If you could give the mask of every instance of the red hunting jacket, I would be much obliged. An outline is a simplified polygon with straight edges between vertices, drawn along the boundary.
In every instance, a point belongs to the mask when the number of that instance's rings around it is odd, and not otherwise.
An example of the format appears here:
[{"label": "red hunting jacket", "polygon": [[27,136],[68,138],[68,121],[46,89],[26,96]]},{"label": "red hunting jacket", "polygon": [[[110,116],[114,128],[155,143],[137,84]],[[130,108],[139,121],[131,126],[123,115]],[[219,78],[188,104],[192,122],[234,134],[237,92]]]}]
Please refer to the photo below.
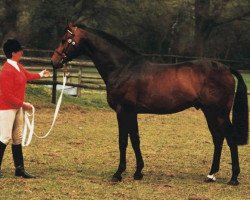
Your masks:
[{"label": "red hunting jacket", "polygon": [[5,62],[0,73],[0,110],[17,109],[21,107],[22,107],[24,100],[25,97],[26,83],[28,80],[32,80],[39,79],[41,75],[33,73],[30,73],[24,69],[22,65],[18,63],[18,66],[20,70],[20,72],[7,62]]}]

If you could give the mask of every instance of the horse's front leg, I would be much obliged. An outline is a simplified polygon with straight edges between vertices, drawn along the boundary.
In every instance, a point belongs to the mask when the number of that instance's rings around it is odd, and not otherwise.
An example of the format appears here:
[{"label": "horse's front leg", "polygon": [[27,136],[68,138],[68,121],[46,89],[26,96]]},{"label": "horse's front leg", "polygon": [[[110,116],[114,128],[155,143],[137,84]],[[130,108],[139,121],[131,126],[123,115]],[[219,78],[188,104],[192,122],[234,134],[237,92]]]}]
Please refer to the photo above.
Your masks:
[{"label": "horse's front leg", "polygon": [[136,170],[134,174],[134,179],[137,180],[141,180],[143,177],[142,170],[144,166],[144,164],[140,148],[140,142],[138,126],[137,118],[137,114],[131,114],[130,117],[130,131],[129,129],[131,143],[134,151],[135,152],[136,160]]},{"label": "horse's front leg", "polygon": [[120,160],[119,164],[118,169],[114,175],[113,174],[112,182],[117,182],[122,180],[122,173],[125,171],[126,167],[126,150],[128,143],[128,123],[127,118],[128,120],[126,113],[122,111],[118,111],[120,112],[117,112],[117,116],[119,132],[119,146],[120,156]]}]

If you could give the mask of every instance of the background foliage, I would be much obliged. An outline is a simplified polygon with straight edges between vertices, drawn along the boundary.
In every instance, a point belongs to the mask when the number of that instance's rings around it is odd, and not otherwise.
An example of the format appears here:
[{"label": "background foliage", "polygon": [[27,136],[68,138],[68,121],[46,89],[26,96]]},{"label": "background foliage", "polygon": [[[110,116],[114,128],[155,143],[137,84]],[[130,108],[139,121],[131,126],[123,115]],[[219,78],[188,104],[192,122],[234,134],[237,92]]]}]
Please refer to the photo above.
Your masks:
[{"label": "background foliage", "polygon": [[84,23],[92,27],[103,30],[116,36],[130,46],[143,53],[171,54],[201,56],[226,59],[244,59],[250,57],[250,2],[247,0],[159,0],[152,1],[148,0],[57,0],[0,0],[0,21],[1,25],[0,36],[0,43],[10,37],[16,37],[27,47],[43,49],[54,49],[60,38],[68,21],[72,21],[76,23]]}]

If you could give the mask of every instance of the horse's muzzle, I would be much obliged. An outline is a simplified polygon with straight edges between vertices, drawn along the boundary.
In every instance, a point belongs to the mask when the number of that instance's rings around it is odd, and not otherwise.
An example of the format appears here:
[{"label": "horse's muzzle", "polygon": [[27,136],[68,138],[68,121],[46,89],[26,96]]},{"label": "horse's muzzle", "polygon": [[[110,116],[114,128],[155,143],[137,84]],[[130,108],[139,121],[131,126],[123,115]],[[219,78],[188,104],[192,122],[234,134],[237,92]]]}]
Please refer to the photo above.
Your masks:
[{"label": "horse's muzzle", "polygon": [[62,68],[63,67],[63,63],[61,62],[56,62],[52,60],[51,59],[51,63],[53,67],[54,68],[59,69],[57,68]]}]

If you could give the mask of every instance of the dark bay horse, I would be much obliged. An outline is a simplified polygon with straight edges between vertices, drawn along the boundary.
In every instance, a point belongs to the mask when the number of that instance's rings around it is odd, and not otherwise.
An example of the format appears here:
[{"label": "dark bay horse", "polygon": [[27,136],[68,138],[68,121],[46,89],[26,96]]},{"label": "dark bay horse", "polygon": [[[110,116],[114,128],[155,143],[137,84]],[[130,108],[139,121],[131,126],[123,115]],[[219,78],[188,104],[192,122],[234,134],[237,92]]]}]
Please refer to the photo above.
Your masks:
[{"label": "dark bay horse", "polygon": [[[248,111],[247,88],[241,75],[236,71],[218,62],[210,60],[201,60],[185,62],[177,64],[159,64],[150,62],[144,59],[142,55],[127,46],[113,36],[101,31],[84,26],[69,24],[59,46],[55,51],[51,59],[54,68],[60,68],[64,64],[82,54],[89,56],[92,60],[106,85],[108,105],[117,113],[119,132],[120,163],[117,170],[113,176],[112,181],[122,181],[122,174],[126,168],[126,150],[129,134],[136,158],[136,170],[134,174],[134,179],[139,180],[143,177],[142,171],[144,164],[140,148],[140,142],[137,119],[137,114],[141,113],[164,114],[175,113],[191,107],[202,110],[207,121],[208,127],[212,135],[214,146],[214,154],[211,169],[206,181],[211,182],[215,181],[215,173],[219,171],[220,160],[223,142],[225,137],[230,149],[232,162],[232,177],[228,183],[232,185],[238,185],[239,183],[237,178],[240,172],[238,153],[238,145],[248,144]],[[233,75],[237,78],[238,82],[235,94],[235,81]],[[229,116],[231,108],[233,108],[232,123]]]}]

